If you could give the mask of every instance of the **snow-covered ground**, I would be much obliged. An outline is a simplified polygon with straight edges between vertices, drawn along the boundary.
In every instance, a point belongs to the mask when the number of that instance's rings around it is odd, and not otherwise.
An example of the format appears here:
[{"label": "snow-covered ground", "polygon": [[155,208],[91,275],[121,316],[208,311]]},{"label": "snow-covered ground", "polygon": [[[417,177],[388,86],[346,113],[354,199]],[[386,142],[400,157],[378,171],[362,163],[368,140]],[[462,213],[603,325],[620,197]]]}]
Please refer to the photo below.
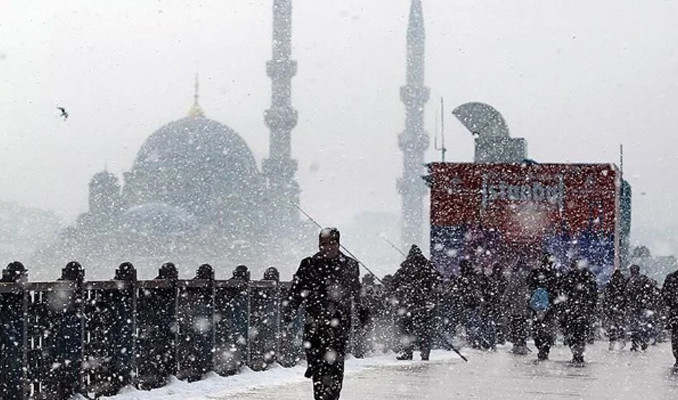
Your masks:
[{"label": "snow-covered ground", "polygon": [[[581,368],[569,364],[571,355],[568,349],[559,344],[555,346],[548,361],[536,364],[534,352],[524,357],[510,354],[508,346],[500,346],[495,353],[466,349],[461,350],[470,360],[467,364],[452,352],[434,350],[430,362],[418,361],[416,355],[414,361],[396,361],[393,353],[364,359],[349,358],[346,365],[347,372],[341,399],[357,399],[383,400],[418,399],[440,400],[447,399],[640,399],[678,399],[678,374],[672,373],[673,358],[669,344],[652,345],[646,353],[632,353],[627,350],[610,352],[603,341],[587,347],[587,364]],[[188,383],[175,380],[165,387],[148,392],[127,388],[121,394],[105,399],[114,400],[211,400],[312,399],[311,381],[302,377],[306,366],[301,365],[293,368],[276,367],[264,372],[245,371],[235,376],[221,377],[214,374],[199,382]]]}]

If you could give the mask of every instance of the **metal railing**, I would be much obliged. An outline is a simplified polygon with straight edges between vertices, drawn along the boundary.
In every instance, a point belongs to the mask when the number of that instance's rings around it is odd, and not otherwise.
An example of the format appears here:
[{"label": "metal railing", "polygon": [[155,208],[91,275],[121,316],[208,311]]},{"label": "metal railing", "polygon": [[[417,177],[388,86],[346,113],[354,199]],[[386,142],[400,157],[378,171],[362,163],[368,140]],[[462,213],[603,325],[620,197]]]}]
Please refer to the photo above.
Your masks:
[{"label": "metal railing", "polygon": [[303,313],[291,317],[296,322],[288,327],[281,324],[280,303],[290,283],[273,281],[215,280],[213,271],[199,270],[196,278],[189,280],[177,279],[176,270],[162,272],[158,280],[137,281],[135,268],[127,262],[120,265],[112,281],[84,281],[84,272],[78,263],[68,263],[60,280],[53,282],[28,282],[22,272],[4,270],[0,287],[0,398],[10,400],[41,399],[64,400],[77,393],[93,398],[117,393],[124,386],[133,385],[143,390],[163,386],[170,375],[190,381],[200,380],[208,370],[223,375],[235,374],[244,365],[259,371],[274,361],[286,367],[294,365],[302,355],[301,336]]}]

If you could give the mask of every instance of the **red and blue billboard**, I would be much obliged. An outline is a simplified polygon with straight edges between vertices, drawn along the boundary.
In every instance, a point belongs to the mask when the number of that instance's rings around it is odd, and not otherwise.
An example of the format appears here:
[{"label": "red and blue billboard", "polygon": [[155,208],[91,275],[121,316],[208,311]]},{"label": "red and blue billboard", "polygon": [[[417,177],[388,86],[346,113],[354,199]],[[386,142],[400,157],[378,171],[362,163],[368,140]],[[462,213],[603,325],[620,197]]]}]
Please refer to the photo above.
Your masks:
[{"label": "red and blue billboard", "polygon": [[620,176],[616,166],[609,164],[543,164],[533,163],[513,164],[429,163],[431,191],[431,252],[433,264],[446,276],[456,273],[460,259],[470,259],[478,269],[489,269],[496,264],[506,268],[519,263],[530,269],[546,251],[553,255],[559,268],[566,268],[574,261],[585,261],[601,282],[605,281],[618,264],[619,244],[619,210]]}]

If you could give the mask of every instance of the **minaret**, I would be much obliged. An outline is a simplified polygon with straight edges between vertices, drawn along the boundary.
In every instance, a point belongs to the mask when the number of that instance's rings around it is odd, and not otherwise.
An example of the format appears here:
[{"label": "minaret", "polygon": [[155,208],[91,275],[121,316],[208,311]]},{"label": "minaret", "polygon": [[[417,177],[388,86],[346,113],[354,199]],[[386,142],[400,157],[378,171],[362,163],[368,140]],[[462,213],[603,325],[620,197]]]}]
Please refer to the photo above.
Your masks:
[{"label": "minaret", "polygon": [[271,108],[265,111],[264,118],[270,132],[270,143],[269,158],[263,161],[262,169],[267,178],[270,192],[273,202],[271,211],[275,218],[276,225],[285,228],[292,228],[299,220],[299,213],[293,204],[299,204],[299,187],[294,178],[297,167],[297,162],[291,158],[291,130],[296,126],[298,117],[297,112],[291,105],[291,79],[296,73],[297,66],[296,61],[290,59],[291,53],[291,25],[292,7],[291,0],[273,0],[273,35],[272,58],[267,64],[267,73],[272,82]]},{"label": "minaret", "polygon": [[402,198],[401,223],[401,240],[406,247],[412,244],[421,245],[423,220],[424,198],[426,188],[422,177],[425,173],[424,166],[424,153],[429,144],[429,136],[424,130],[424,107],[429,98],[430,90],[424,86],[425,64],[425,31],[424,27],[421,0],[412,0],[407,33],[407,52],[406,85],[401,87],[400,97],[406,108],[406,116],[405,129],[399,136],[399,146],[403,153],[403,176],[398,180],[397,187]]}]

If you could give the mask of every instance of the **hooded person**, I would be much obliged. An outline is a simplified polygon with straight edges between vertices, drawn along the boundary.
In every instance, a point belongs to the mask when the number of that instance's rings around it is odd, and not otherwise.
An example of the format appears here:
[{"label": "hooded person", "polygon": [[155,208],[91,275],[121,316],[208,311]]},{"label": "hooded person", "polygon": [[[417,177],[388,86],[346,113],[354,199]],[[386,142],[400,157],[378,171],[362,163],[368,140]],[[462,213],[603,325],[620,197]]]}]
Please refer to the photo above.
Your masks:
[{"label": "hooded person", "polygon": [[406,258],[401,264],[392,281],[392,290],[397,302],[398,340],[400,348],[399,360],[412,360],[414,347],[419,344],[422,360],[428,360],[431,350],[435,308],[437,304],[436,292],[441,279],[439,274],[417,246],[413,244]]}]

